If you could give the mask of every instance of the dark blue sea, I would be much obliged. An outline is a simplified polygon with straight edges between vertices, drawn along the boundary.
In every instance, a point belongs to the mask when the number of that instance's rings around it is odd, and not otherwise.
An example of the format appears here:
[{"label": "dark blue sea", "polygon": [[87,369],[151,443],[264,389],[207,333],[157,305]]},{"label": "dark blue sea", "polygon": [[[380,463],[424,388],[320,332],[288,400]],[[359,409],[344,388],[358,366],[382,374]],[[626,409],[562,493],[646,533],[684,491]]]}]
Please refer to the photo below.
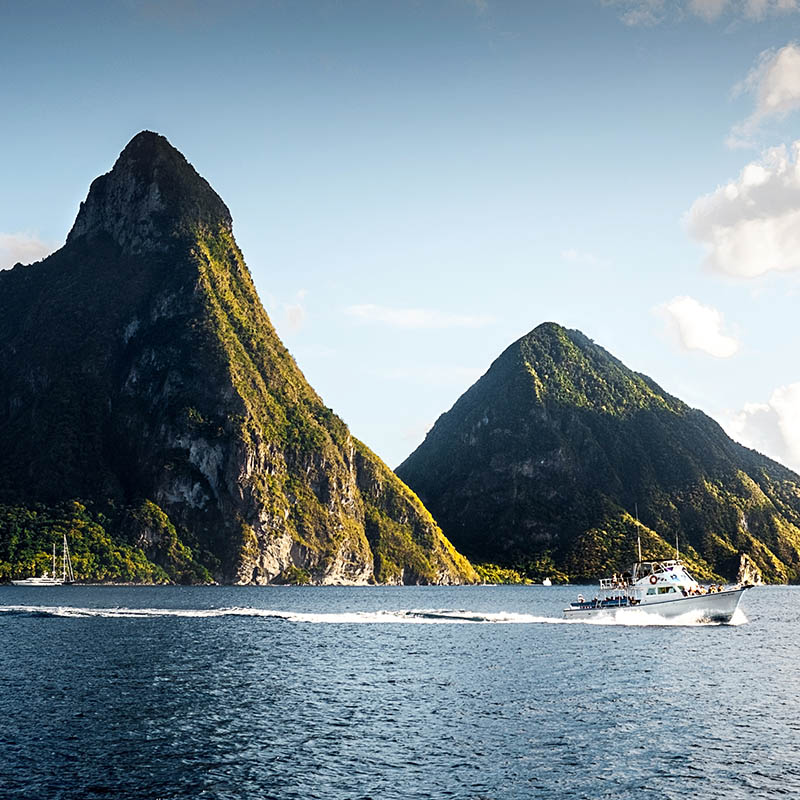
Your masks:
[{"label": "dark blue sea", "polygon": [[569,587],[236,587],[81,587],[29,588],[0,586],[0,799],[51,800],[220,798],[474,798],[620,798],[794,798],[800,795],[800,588],[756,588],[745,594],[734,625],[591,624],[561,621],[561,610],[579,591]]}]

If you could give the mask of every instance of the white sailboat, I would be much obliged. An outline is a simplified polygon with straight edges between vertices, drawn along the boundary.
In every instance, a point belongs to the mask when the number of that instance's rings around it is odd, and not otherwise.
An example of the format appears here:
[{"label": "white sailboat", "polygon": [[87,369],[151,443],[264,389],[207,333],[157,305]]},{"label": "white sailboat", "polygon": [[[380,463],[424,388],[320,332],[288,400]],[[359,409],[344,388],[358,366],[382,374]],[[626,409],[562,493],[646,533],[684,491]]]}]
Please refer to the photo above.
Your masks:
[{"label": "white sailboat", "polygon": [[55,542],[53,545],[52,562],[52,571],[49,575],[46,571],[42,576],[37,576],[24,579],[12,580],[11,583],[18,586],[45,587],[68,585],[74,583],[74,575],[66,536],[64,533],[63,540],[63,547],[61,561],[61,577],[58,576],[57,566],[56,547]]}]

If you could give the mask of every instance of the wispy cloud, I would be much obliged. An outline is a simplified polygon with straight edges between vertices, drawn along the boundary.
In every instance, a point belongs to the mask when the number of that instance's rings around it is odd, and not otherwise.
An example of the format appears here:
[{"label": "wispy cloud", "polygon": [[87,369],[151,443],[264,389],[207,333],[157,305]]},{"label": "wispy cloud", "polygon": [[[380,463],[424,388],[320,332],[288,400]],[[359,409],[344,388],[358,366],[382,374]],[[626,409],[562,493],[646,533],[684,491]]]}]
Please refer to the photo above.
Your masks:
[{"label": "wispy cloud", "polygon": [[777,460],[794,470],[800,473],[800,382],[779,387],[773,391],[767,402],[745,404],[741,410],[726,412],[719,416],[719,422],[732,438]]},{"label": "wispy cloud", "polygon": [[749,94],[754,97],[755,107],[750,116],[733,127],[725,143],[732,148],[753,146],[753,140],[763,123],[770,118],[780,118],[800,108],[800,47],[795,43],[790,43],[777,50],[768,50],[761,53],[756,64],[742,81],[733,88],[734,95]]},{"label": "wispy cloud", "polygon": [[0,269],[7,269],[18,263],[28,264],[40,260],[54,251],[55,247],[30,234],[20,233],[0,233]]},{"label": "wispy cloud", "polygon": [[265,304],[274,322],[279,321],[280,326],[291,332],[297,332],[304,327],[307,317],[307,311],[303,302],[309,293],[306,289],[301,289],[296,292],[291,302],[282,301],[269,293],[265,298]]},{"label": "wispy cloud", "polygon": [[621,21],[626,25],[633,27],[647,27],[656,25],[662,22],[666,15],[665,0],[603,0],[604,5],[615,7],[618,11]]},{"label": "wispy cloud", "polygon": [[798,0],[744,0],[742,3],[742,11],[745,17],[755,20],[760,20],[771,14],[781,14],[794,12],[798,10],[799,5]]},{"label": "wispy cloud", "polygon": [[424,422],[418,422],[404,428],[401,433],[402,441],[413,442],[418,442],[422,441],[433,426],[434,422],[430,421],[426,421]]},{"label": "wispy cloud", "polygon": [[306,310],[300,303],[288,304],[284,307],[284,314],[287,325],[290,330],[297,331],[303,327],[306,319]]},{"label": "wispy cloud", "polygon": [[709,22],[713,21],[720,17],[728,5],[728,0],[691,0],[688,4],[688,10],[693,14]]},{"label": "wispy cloud", "polygon": [[621,21],[628,26],[637,27],[648,27],[667,22],[675,22],[693,18],[699,18],[709,23],[725,18],[753,21],[760,21],[769,16],[798,12],[799,0],[601,0],[604,5],[616,8]]},{"label": "wispy cloud", "polygon": [[767,150],[759,160],[747,164],[736,179],[695,201],[684,219],[690,235],[703,245],[707,252],[705,263],[711,269],[732,276],[750,278],[772,271],[788,271],[800,268],[800,139],[789,149],[783,146]]},{"label": "wispy cloud", "polygon": [[339,350],[325,345],[317,344],[305,344],[293,350],[298,357],[302,356],[303,360],[309,359],[322,360],[328,360],[339,357]]},{"label": "wispy cloud", "polygon": [[463,315],[432,309],[408,308],[395,308],[372,304],[350,305],[344,310],[345,314],[362,322],[382,324],[387,326],[406,329],[426,329],[473,328],[484,327],[493,323],[495,319],[489,315]]},{"label": "wispy cloud", "polygon": [[567,249],[560,252],[562,260],[572,263],[601,267],[609,265],[609,261],[590,252],[582,251],[575,249]]},{"label": "wispy cloud", "polygon": [[460,0],[463,4],[473,9],[476,13],[481,14],[486,13],[489,9],[489,0]]},{"label": "wispy cloud", "polygon": [[251,11],[253,4],[251,0],[123,0],[132,13],[147,21],[183,30],[190,27],[211,26],[230,14]]},{"label": "wispy cloud", "polygon": [[733,337],[723,332],[724,320],[722,313],[713,307],[704,305],[690,296],[680,296],[655,308],[654,311],[665,319],[680,345],[687,350],[697,350],[718,358],[729,358],[739,351],[739,342]]}]

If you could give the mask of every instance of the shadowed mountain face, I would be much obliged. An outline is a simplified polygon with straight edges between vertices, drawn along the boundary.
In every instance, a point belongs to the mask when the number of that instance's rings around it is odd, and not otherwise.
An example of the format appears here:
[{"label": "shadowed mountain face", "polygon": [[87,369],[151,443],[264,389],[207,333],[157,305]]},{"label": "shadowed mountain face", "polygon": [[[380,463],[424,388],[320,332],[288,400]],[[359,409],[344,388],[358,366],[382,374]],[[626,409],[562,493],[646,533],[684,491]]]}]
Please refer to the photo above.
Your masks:
[{"label": "shadowed mountain face", "polygon": [[98,511],[90,519],[112,539],[145,554],[174,578],[194,580],[208,571],[221,581],[262,583],[275,580],[312,580],[322,582],[459,582],[476,577],[468,563],[453,550],[421,503],[371,451],[352,437],[343,422],[321,402],[279,340],[261,304],[233,235],[231,216],[224,203],[177,150],[158,134],[141,132],[126,146],[111,172],[95,180],[63,248],[40,263],[0,273],[0,504],[0,577],[22,558],[19,541],[36,548],[32,504],[61,509],[51,515],[73,531],[80,561],[85,508],[67,503],[78,498]]},{"label": "shadowed mountain face", "polygon": [[438,422],[418,448],[396,471],[420,496],[454,544],[471,558],[526,567],[533,575],[553,571],[584,578],[615,571],[636,555],[635,510],[638,504],[645,558],[674,554],[675,540],[700,576],[735,578],[741,552],[749,554],[768,580],[793,582],[800,577],[800,476],[730,439],[713,420],[666,393],[649,378],[633,372],[584,335],[547,322],[510,346]]}]

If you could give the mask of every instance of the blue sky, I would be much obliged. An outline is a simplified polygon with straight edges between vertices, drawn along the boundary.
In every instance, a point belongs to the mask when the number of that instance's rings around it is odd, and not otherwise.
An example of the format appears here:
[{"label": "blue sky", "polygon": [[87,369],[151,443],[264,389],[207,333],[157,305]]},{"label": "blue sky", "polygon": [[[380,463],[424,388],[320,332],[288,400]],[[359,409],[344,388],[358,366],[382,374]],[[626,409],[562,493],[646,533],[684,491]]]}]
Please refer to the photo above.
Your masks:
[{"label": "blue sky", "polygon": [[800,281],[800,174],[793,144],[800,136],[800,4],[795,0],[371,0],[264,0],[132,0],[0,3],[0,175],[0,268],[34,260],[62,244],[92,178],[108,170],[129,138],[145,127],[167,135],[223,197],[234,216],[234,230],[272,321],[313,386],[362,439],[394,467],[421,442],[426,430],[513,340],[547,319],[579,329],[669,391],[717,418],[738,439],[800,469],[800,335],[795,321]]}]

